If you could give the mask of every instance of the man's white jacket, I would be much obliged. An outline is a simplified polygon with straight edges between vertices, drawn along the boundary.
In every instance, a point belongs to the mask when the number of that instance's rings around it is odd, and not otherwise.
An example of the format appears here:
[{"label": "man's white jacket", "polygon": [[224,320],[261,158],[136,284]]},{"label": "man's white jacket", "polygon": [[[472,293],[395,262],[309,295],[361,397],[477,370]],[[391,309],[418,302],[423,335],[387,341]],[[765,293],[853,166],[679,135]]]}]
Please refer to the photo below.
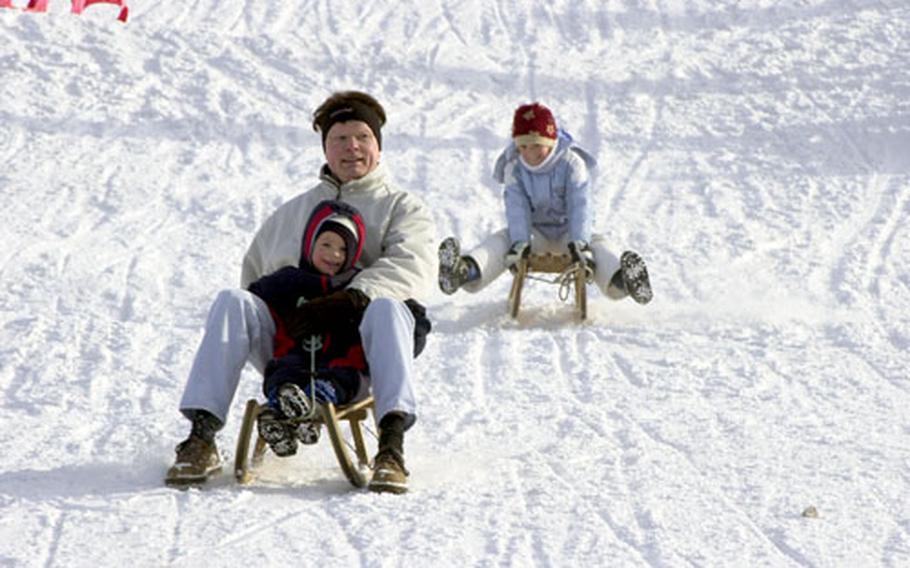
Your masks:
[{"label": "man's white jacket", "polygon": [[255,236],[243,260],[241,286],[246,289],[252,282],[285,266],[299,266],[304,228],[313,209],[321,201],[332,198],[355,206],[364,219],[366,239],[359,265],[362,269],[348,287],[358,289],[372,299],[383,297],[401,300],[414,299],[425,305],[436,282],[435,224],[427,206],[421,199],[396,187],[388,178],[385,168],[381,165],[362,178],[341,183],[329,174],[328,166],[323,166],[318,185],[280,206],[265,222]]}]

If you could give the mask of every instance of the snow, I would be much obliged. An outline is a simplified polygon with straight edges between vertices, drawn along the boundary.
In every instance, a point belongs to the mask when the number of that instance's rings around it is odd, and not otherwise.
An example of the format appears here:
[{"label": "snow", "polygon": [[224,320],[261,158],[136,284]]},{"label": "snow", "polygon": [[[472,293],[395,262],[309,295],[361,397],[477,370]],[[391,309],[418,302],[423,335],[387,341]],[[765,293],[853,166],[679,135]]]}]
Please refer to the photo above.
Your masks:
[{"label": "snow", "polygon": [[[44,15],[0,8],[0,473],[0,566],[491,566],[910,566],[910,146],[910,7],[902,0],[515,0],[172,2],[132,2],[129,23],[116,22],[117,7],[96,4],[77,17],[59,0]],[[206,488],[179,491],[163,487],[162,478],[188,428],[176,408],[208,308],[217,290],[238,285],[240,259],[259,224],[279,204],[312,185],[323,157],[310,114],[330,92],[350,88],[367,90],[387,106],[383,159],[399,183],[432,204],[440,239],[454,233],[468,248],[504,223],[501,199],[490,173],[517,104],[539,98],[599,160],[594,223],[617,247],[637,250],[648,262],[655,292],[653,304],[614,303],[591,290],[589,322],[579,325],[552,285],[532,283],[517,323],[505,316],[506,277],[478,295],[434,296],[428,306],[436,328],[419,363],[420,419],[405,441],[412,488],[406,496],[375,495],[347,485],[326,443],[286,461],[270,460],[253,486],[238,486],[227,469]],[[231,461],[244,402],[258,393],[259,379],[249,368],[219,443]]]}]

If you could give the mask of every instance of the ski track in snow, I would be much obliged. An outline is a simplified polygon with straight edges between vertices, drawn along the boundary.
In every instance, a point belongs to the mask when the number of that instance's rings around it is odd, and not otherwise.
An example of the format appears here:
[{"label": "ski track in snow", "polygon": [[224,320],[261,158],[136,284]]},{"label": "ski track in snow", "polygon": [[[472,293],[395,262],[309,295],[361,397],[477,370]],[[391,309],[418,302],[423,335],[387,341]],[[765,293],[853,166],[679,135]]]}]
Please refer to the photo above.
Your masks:
[{"label": "ski track in snow", "polygon": [[[132,5],[129,24],[116,23],[117,7],[96,5],[77,18],[64,2],[52,2],[46,15],[0,9],[0,35],[6,48],[0,72],[0,416],[0,566],[149,566],[246,565],[443,566],[900,566],[910,564],[910,381],[910,9],[897,0],[645,0],[634,2],[480,0],[351,4],[324,1],[195,2]],[[501,196],[489,173],[507,138],[514,106],[538,98],[600,163],[591,197],[596,228],[618,249],[635,248],[647,259],[656,295],[651,306],[615,303],[589,289],[590,321],[579,325],[552,285],[529,282],[518,321],[505,316],[506,276],[479,294],[435,295],[428,304],[435,329],[418,363],[420,419],[405,441],[413,491],[401,498],[351,490],[325,443],[284,461],[270,457],[254,485],[239,488],[230,475],[244,401],[259,394],[259,377],[247,368],[221,440],[226,470],[206,488],[179,492],[162,487],[162,477],[188,427],[176,409],[210,301],[219,289],[237,285],[240,258],[259,225],[276,206],[312,185],[323,156],[310,113],[332,90],[368,90],[387,106],[383,156],[398,182],[429,202],[440,238],[454,233],[467,251],[504,224]],[[818,520],[800,516],[809,505],[818,507]]]}]

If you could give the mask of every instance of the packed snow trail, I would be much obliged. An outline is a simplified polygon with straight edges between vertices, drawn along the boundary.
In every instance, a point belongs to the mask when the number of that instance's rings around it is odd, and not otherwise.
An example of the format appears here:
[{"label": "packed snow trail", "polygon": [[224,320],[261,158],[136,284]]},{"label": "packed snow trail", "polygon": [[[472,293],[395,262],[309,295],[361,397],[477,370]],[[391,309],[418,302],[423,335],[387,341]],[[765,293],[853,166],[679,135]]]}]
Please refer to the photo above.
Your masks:
[{"label": "packed snow trail", "polygon": [[[129,24],[116,22],[117,7],[98,5],[75,17],[66,2],[52,2],[46,15],[0,8],[0,243],[0,536],[1,566],[168,566],[277,564],[349,565],[898,566],[910,564],[910,385],[910,8],[895,0],[647,0],[639,2],[377,1],[365,6],[324,2],[196,2],[132,5]],[[646,307],[609,301],[590,290],[588,324],[578,325],[551,285],[529,284],[517,323],[506,316],[507,277],[478,295],[435,296],[429,304],[435,330],[418,362],[420,418],[405,442],[413,492],[400,498],[351,490],[326,443],[288,460],[271,459],[260,482],[245,488],[234,485],[229,468],[206,489],[179,492],[163,487],[162,478],[188,428],[176,408],[210,302],[219,289],[238,285],[240,259],[258,226],[276,206],[312,185],[324,156],[310,114],[331,91],[350,87],[372,92],[388,109],[383,156],[397,182],[432,205],[440,238],[455,234],[469,247],[504,224],[501,198],[489,172],[508,135],[513,107],[539,98],[600,162],[593,201],[596,230],[647,259],[656,299]],[[249,369],[219,442],[230,464],[244,401],[259,394],[259,378]],[[800,516],[811,505],[819,518]]]}]

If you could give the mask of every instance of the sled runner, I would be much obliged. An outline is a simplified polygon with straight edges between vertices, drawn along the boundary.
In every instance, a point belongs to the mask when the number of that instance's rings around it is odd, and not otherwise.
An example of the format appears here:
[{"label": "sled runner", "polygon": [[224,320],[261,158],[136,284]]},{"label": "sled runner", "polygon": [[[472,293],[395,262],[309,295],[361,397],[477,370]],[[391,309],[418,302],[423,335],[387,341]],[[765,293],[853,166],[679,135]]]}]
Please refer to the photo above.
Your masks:
[{"label": "sled runner", "polygon": [[[581,321],[586,320],[586,284],[590,276],[583,262],[573,262],[569,254],[556,254],[549,252],[532,254],[518,262],[508,300],[510,317],[517,318],[520,307],[522,290],[526,280],[533,279],[560,285],[560,298],[564,300],[568,297],[569,289],[574,286],[575,307]],[[532,273],[539,273],[558,274],[553,280],[532,277]]]},{"label": "sled runner", "polygon": [[[329,402],[317,404],[314,421],[324,425],[327,431],[340,467],[350,483],[359,488],[365,487],[369,481],[370,461],[365,443],[361,421],[366,420],[373,407],[373,397],[369,396],[361,400],[344,406],[337,407]],[[269,448],[265,441],[259,437],[256,427],[258,416],[267,406],[254,399],[248,399],[236,446],[234,474],[237,481],[242,484],[250,483],[254,477],[252,470],[261,463],[266,452]],[[288,421],[295,425],[301,423],[301,419],[292,419]],[[251,449],[251,442],[255,431],[256,440]],[[347,422],[347,426],[343,427],[341,422]]]}]

